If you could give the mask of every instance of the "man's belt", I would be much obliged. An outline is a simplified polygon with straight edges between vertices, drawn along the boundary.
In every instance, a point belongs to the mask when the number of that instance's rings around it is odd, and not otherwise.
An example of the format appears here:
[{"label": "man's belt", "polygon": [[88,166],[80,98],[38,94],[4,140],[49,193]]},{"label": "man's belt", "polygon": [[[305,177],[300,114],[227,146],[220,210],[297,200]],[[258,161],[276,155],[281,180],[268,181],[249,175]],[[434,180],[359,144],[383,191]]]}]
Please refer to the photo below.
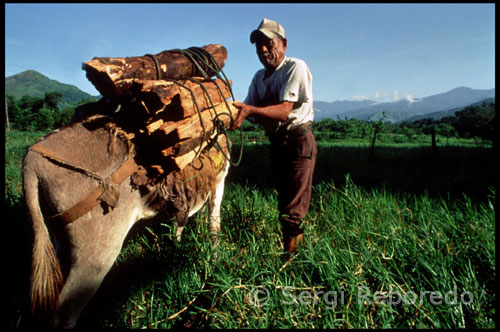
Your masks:
[{"label": "man's belt", "polygon": [[308,122],[298,125],[290,129],[279,130],[275,133],[269,133],[268,135],[270,139],[287,139],[292,137],[296,137],[304,135],[309,132],[312,128],[312,121],[308,121]]},{"label": "man's belt", "polygon": [[308,121],[308,122],[301,124],[287,131],[287,134],[290,136],[300,136],[305,134],[311,130],[312,130],[312,121]]}]

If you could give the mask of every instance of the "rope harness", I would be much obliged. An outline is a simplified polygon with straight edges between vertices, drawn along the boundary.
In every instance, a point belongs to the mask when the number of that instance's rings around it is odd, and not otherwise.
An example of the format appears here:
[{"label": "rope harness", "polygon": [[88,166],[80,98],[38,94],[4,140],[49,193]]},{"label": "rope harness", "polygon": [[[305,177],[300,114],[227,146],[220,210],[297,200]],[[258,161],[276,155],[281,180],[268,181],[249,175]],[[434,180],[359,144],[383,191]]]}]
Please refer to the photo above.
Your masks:
[{"label": "rope harness", "polygon": [[[97,181],[98,185],[83,199],[62,213],[49,217],[49,219],[58,218],[66,223],[70,223],[84,215],[101,203],[105,203],[111,210],[116,206],[119,196],[119,185],[135,172],[139,166],[135,163],[134,159],[130,154],[128,159],[108,177],[104,177],[83,167],[73,164],[39,143],[32,146],[30,150],[38,153],[52,162],[82,174]],[[242,131],[240,127],[240,153],[236,162],[231,159],[231,144],[224,123],[219,117],[229,115],[231,128],[234,119],[231,112],[225,112],[217,113],[213,100],[203,83],[190,77],[185,78],[200,85],[210,102],[210,108],[214,110],[215,114],[213,121],[216,135],[210,140],[205,148],[207,151],[214,146],[233,166],[237,166],[241,162],[243,150],[243,137]],[[210,53],[201,48],[193,47],[183,50],[177,49],[171,51],[180,53],[187,57],[201,74],[205,80],[212,80],[201,65],[205,65],[209,72],[213,72],[226,86],[230,92],[233,101],[235,100],[230,83],[219,65]],[[203,132],[199,148],[194,159],[198,158],[203,149],[202,143],[206,136],[206,129],[202,119],[201,111],[192,90],[178,80],[170,79],[163,79],[179,85],[189,91],[198,114]],[[225,136],[230,155],[225,154],[218,142],[218,138],[221,134]],[[159,63],[155,56],[151,54],[145,54],[154,60],[157,79],[162,79]],[[215,84],[220,94],[223,95],[221,88]],[[228,102],[224,99],[225,104],[229,108]]]},{"label": "rope harness", "polygon": [[95,188],[83,199],[65,211],[56,215],[49,217],[49,219],[58,218],[66,223],[70,223],[84,215],[102,202],[106,204],[111,210],[115,207],[118,201],[119,195],[119,185],[133,173],[137,170],[138,166],[130,155],[126,162],[125,162],[108,177],[103,177],[89,170],[65,160],[49,149],[38,143],[31,147],[30,150],[38,153],[49,160],[55,163],[82,174],[98,181],[99,185]]},{"label": "rope harness", "polygon": [[[243,132],[241,127],[239,128],[240,132],[240,149],[237,161],[231,160],[231,150],[232,146],[226,129],[223,121],[219,119],[222,116],[229,116],[230,120],[230,128],[235,120],[230,112],[225,112],[217,113],[214,103],[208,91],[203,83],[191,77],[185,79],[197,84],[202,88],[210,103],[210,108],[214,111],[215,115],[213,122],[216,132],[215,136],[211,138],[205,149],[210,150],[215,144],[217,149],[223,154],[225,159],[229,161],[234,166],[238,166],[241,162],[243,151]],[[214,73],[214,75],[224,83],[230,92],[232,100],[235,100],[231,85],[225,74],[220,66],[209,52],[199,47],[191,47],[186,49],[174,49],[170,52],[179,53],[187,57],[202,76],[204,80],[213,81],[207,71],[203,67],[207,68],[209,73]],[[192,90],[178,80],[170,79],[163,79],[163,80],[175,83],[189,91],[198,114],[203,133],[200,140],[200,147],[196,154],[194,159],[198,158],[203,149],[202,144],[206,136],[206,129],[202,119],[201,111],[194,94]],[[226,155],[218,143],[218,138],[221,134],[225,136],[227,145],[229,150],[229,155]],[[157,80],[162,78],[159,62],[153,54],[145,54],[145,56],[151,57],[155,64]],[[223,95],[222,91],[219,85],[215,84],[220,94]],[[229,106],[226,100],[224,102],[229,110]]]}]

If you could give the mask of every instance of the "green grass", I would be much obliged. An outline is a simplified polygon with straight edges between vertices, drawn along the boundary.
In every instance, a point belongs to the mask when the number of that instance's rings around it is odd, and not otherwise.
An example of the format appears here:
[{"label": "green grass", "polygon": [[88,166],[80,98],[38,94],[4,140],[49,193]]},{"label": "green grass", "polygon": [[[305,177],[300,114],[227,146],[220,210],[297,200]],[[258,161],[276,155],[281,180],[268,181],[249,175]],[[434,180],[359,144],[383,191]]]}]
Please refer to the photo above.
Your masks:
[{"label": "green grass", "polygon": [[[211,246],[206,213],[202,211],[189,220],[181,243],[176,242],[172,223],[163,215],[134,228],[128,236],[118,260],[96,295],[82,315],[78,328],[164,328],[187,327],[234,328],[495,328],[496,280],[495,249],[495,164],[493,150],[482,147],[440,147],[438,157],[427,147],[381,146],[376,149],[374,160],[368,161],[368,147],[320,144],[315,176],[311,209],[305,224],[306,244],[291,261],[283,260],[280,225],[277,221],[277,203],[270,176],[267,144],[245,144],[242,164],[230,171],[222,205],[222,226],[220,246],[215,249]],[[9,327],[23,327],[28,319],[23,310],[28,282],[29,240],[28,221],[22,213],[23,203],[21,197],[5,203],[11,210],[20,212],[7,227],[9,248],[17,248],[9,258],[12,274],[7,296],[12,305],[6,312]],[[9,133],[6,148],[6,157],[19,153],[27,148],[26,138],[13,139]],[[10,179],[6,171],[6,180],[18,186],[14,176]],[[6,160],[6,166],[19,164]],[[398,296],[407,298],[397,303]]]},{"label": "green grass", "polygon": [[[316,185],[311,212],[306,225],[306,244],[290,262],[283,261],[275,198],[271,189],[263,192],[251,185],[228,184],[222,210],[223,225],[220,246],[214,250],[210,244],[206,216],[201,214],[191,221],[180,244],[174,243],[172,229],[166,224],[147,226],[145,231],[136,234],[126,246],[106,286],[124,292],[123,285],[110,286],[123,274],[122,265],[139,260],[134,282],[126,281],[126,293],[120,301],[97,299],[94,303],[84,327],[151,328],[169,328],[182,326],[221,328],[495,328],[495,242],[494,208],[490,203],[473,206],[470,201],[451,203],[426,196],[394,195],[383,189],[364,190],[347,179],[347,184],[339,189],[332,182]],[[407,296],[406,302],[376,297],[389,294]],[[268,293],[268,298],[253,298],[257,290]],[[446,302],[445,295],[449,293],[450,301]],[[333,301],[335,293],[337,297],[337,306]],[[420,298],[412,301],[414,293]],[[105,313],[94,317],[105,308]]]},{"label": "green grass", "polygon": [[32,145],[36,142],[36,140],[45,135],[47,133],[39,132],[29,133],[31,132],[6,131],[5,136],[6,140],[5,145],[5,206],[8,207],[18,204],[22,201],[22,178],[21,174],[22,164],[22,160],[28,149]]}]

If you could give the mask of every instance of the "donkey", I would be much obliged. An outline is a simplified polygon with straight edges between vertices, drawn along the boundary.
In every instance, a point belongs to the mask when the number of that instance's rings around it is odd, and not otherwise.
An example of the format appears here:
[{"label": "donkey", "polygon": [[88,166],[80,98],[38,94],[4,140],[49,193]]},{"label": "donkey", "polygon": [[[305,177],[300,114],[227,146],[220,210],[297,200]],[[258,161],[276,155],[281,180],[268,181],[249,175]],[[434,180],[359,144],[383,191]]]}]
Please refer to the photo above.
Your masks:
[{"label": "donkey", "polygon": [[[179,239],[187,219],[208,203],[210,216],[209,229],[215,242],[220,228],[220,207],[229,163],[222,154],[228,155],[227,145],[221,144],[222,152],[214,148],[205,151],[181,171],[173,171],[158,183],[144,182],[144,168],[135,164],[134,157],[138,156],[134,144],[123,130],[106,117],[71,124],[49,134],[28,151],[23,161],[23,189],[34,234],[30,296],[33,313],[52,327],[63,328],[74,328],[79,316],[99,287],[118,256],[125,238],[132,226],[141,219],[153,217],[162,210],[177,216],[177,238]],[[90,200],[98,203],[82,209],[81,202],[88,202],[89,194],[96,191],[96,187],[100,189],[97,196]],[[129,172],[122,172],[128,168]]]}]

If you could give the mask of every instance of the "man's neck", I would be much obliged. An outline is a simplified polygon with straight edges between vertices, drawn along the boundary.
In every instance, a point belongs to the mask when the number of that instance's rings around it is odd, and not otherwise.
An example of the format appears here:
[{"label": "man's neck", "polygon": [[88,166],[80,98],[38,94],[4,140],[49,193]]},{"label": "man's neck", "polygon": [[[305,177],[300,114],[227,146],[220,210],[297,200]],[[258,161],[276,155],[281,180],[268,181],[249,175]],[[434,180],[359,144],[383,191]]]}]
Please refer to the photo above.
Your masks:
[{"label": "man's neck", "polygon": [[266,70],[264,75],[264,79],[265,79],[271,76],[275,71],[281,67],[284,62],[286,58],[287,57],[283,57],[282,61],[281,61],[277,67],[266,67]]},{"label": "man's neck", "polygon": [[276,69],[274,68],[266,68],[265,74],[264,75],[264,79],[268,78],[269,77],[274,73]]}]

